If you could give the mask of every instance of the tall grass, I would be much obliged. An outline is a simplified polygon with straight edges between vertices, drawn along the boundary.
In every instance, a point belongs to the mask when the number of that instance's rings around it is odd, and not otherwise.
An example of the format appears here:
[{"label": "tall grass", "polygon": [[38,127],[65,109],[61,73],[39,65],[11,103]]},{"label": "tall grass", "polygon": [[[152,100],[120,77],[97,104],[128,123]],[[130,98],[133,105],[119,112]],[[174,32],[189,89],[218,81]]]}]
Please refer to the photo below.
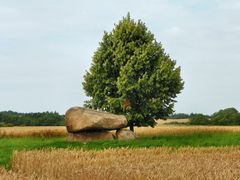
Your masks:
[{"label": "tall grass", "polygon": [[[139,136],[149,136],[170,135],[184,135],[198,133],[215,133],[236,132],[240,132],[240,126],[184,126],[164,125],[159,125],[154,128],[148,127],[136,127],[135,129],[135,133]],[[39,127],[35,126],[37,127],[1,127],[0,130],[0,137],[63,137],[67,136],[67,132],[65,126],[43,126]],[[115,130],[111,132],[115,133]]]},{"label": "tall grass", "polygon": [[168,125],[159,125],[154,128],[148,127],[142,127],[136,128],[136,133],[140,136],[152,136],[171,135],[180,135],[180,136],[184,135],[200,133],[219,133],[236,132],[240,132],[240,126],[186,126]]},{"label": "tall grass", "polygon": [[[154,128],[136,128],[136,132],[140,139],[133,141],[102,141],[85,143],[73,142],[67,142],[64,138],[67,134],[65,127],[22,127],[0,128],[0,164],[9,166],[12,153],[15,150],[12,160],[12,169],[8,171],[0,166],[0,180],[37,179],[100,179],[239,179],[240,175],[240,166],[239,162],[240,156],[240,127],[206,126],[171,126],[161,125]],[[229,147],[201,147],[198,146],[231,146]]]},{"label": "tall grass", "polygon": [[31,151],[27,152],[14,152],[12,171],[7,174],[10,178],[15,179],[70,179],[143,179],[238,179],[240,176],[239,166],[240,152],[240,147],[231,148],[183,148],[177,149],[173,148],[129,149],[125,148],[121,149],[109,149],[100,151],[68,150],[65,149],[51,150]]},{"label": "tall grass", "polygon": [[120,141],[116,140],[112,141],[96,141],[84,143],[78,142],[70,142],[66,141],[66,138],[60,137],[54,137],[49,138],[41,137],[4,138],[0,138],[0,166],[2,165],[9,169],[11,166],[11,160],[13,151],[18,150],[18,151],[25,150],[44,149],[56,148],[76,149],[93,150],[101,150],[115,148],[145,148],[168,147],[177,147],[175,148],[184,147],[211,147],[240,146],[240,133],[233,133],[200,133],[184,135],[165,135],[149,137],[142,137],[136,140],[132,141]]},{"label": "tall grass", "polygon": [[65,127],[63,126],[29,126],[23,127],[18,126],[14,127],[0,127],[0,137],[63,137],[67,135],[67,132]]}]

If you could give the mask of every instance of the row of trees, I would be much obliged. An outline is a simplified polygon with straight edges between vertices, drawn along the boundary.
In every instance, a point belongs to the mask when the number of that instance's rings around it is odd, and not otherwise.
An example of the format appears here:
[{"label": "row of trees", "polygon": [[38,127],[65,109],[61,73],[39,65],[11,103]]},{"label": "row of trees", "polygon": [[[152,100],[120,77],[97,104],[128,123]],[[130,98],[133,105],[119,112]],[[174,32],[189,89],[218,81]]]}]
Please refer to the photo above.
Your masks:
[{"label": "row of trees", "polygon": [[197,114],[193,113],[189,114],[185,113],[175,113],[167,117],[170,119],[189,119]]},{"label": "row of trees", "polygon": [[64,116],[62,115],[60,115],[56,112],[50,112],[32,113],[19,113],[11,111],[2,111],[4,112],[0,112],[0,126],[55,126],[64,125]]},{"label": "row of trees", "polygon": [[210,116],[211,115],[197,114],[192,113],[190,114],[185,114],[181,113],[177,114],[174,114],[168,118],[177,119],[189,118],[190,120],[189,124],[194,125],[240,125],[240,113],[234,108],[227,108],[216,112]]},{"label": "row of trees", "polygon": [[222,110],[221,110],[215,113],[211,116],[210,117],[205,115],[199,114],[196,115],[191,118],[190,119],[190,124],[201,125],[240,125],[240,113],[234,108],[227,108]]},{"label": "row of trees", "polygon": [[[59,126],[64,125],[64,115],[61,115],[56,112],[26,113],[19,113],[11,111],[2,111],[4,112],[0,112],[0,127],[3,126]],[[182,113],[174,114],[168,117],[168,118],[175,119],[182,119],[186,118],[190,119],[189,124],[192,125],[240,125],[240,113],[234,108],[227,108],[217,112],[212,115],[208,115],[192,113],[190,114]]]}]

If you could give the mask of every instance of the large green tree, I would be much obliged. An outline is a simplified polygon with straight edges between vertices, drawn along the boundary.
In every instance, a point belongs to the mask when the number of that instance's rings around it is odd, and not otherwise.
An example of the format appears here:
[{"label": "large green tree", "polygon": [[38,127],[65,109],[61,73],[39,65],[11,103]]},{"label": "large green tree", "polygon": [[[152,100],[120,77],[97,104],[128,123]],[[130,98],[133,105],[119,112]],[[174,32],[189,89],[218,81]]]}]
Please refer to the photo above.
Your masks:
[{"label": "large green tree", "polygon": [[155,119],[164,118],[173,112],[173,108],[176,96],[183,88],[183,81],[180,75],[180,67],[176,67],[176,62],[170,58],[168,54],[165,53],[161,43],[157,42],[153,34],[149,31],[144,23],[140,21],[135,22],[129,14],[116,24],[113,30],[109,33],[105,32],[102,40],[98,48],[94,54],[92,64],[89,70],[84,77],[83,87],[86,93],[91,99],[86,102],[85,106],[90,108],[97,109],[114,113],[126,115],[130,129],[133,130],[133,126],[153,126],[156,124]]},{"label": "large green tree", "polygon": [[224,125],[240,125],[240,113],[234,108],[227,108],[222,110],[221,110],[217,112],[212,115],[212,119],[211,119],[213,124]]}]

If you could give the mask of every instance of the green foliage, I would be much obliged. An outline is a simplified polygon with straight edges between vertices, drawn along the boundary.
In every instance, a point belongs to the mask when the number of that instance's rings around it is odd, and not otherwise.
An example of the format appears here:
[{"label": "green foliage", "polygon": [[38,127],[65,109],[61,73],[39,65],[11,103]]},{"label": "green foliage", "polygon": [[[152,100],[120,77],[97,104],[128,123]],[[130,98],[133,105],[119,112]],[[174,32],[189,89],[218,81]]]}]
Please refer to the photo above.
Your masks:
[{"label": "green foliage", "polygon": [[56,112],[51,112],[33,113],[19,113],[11,111],[2,111],[4,112],[0,112],[0,127],[6,126],[10,127],[8,126],[57,126],[64,125],[64,116],[60,115]]},{"label": "green foliage", "polygon": [[143,137],[139,139],[132,141],[120,141],[116,140],[114,141],[100,141],[84,143],[76,142],[69,142],[64,139],[66,138],[34,138],[30,137],[20,138],[0,138],[0,164],[10,169],[12,155],[13,151],[18,150],[18,151],[23,150],[43,149],[52,148],[82,148],[87,150],[90,149],[94,149],[99,150],[109,148],[122,148],[120,147],[130,148],[169,147],[195,147],[230,146],[240,146],[240,133],[193,133],[195,134],[181,135],[169,135],[150,137]]},{"label": "green foliage", "polygon": [[99,47],[93,57],[93,61],[90,70],[84,77],[83,87],[87,95],[91,97],[90,101],[86,102],[85,107],[106,111],[118,114],[122,114],[126,115],[130,126],[155,126],[155,119],[164,118],[173,113],[173,108],[176,96],[183,88],[183,82],[180,76],[180,67],[176,67],[176,62],[169,57],[165,52],[161,44],[157,42],[152,33],[147,28],[144,23],[140,21],[136,22],[130,18],[130,14],[129,14],[121,20],[110,33],[105,32]]},{"label": "green foliage", "polygon": [[211,124],[211,122],[207,116],[202,114],[195,114],[191,116],[190,121],[189,123],[193,125],[207,125]]},{"label": "green foliage", "polygon": [[190,123],[188,124],[197,125],[240,125],[240,113],[234,108],[227,108],[225,109],[224,109],[214,113],[212,116],[209,116],[201,114],[190,114]]},{"label": "green foliage", "polygon": [[210,120],[212,120],[214,124],[225,125],[240,125],[240,113],[234,108],[228,108],[221,110],[217,112],[212,115],[212,119]]},{"label": "green foliage", "polygon": [[171,115],[167,118],[174,119],[186,119],[190,117],[190,115],[185,113],[175,113]]}]

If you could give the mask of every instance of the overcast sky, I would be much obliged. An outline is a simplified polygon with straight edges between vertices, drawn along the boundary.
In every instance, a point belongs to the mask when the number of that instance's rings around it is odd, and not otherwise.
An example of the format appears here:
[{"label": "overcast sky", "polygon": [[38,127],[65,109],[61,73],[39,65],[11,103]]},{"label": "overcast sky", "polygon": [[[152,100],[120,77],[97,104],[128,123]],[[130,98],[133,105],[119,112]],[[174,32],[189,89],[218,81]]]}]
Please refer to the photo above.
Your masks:
[{"label": "overcast sky", "polygon": [[85,0],[43,0],[39,1],[25,0],[0,0],[0,111],[11,110],[22,112],[55,111],[63,113],[71,106],[83,106],[83,101],[87,99],[82,88],[83,75],[90,66],[93,54],[102,38],[104,30],[109,32],[119,20],[129,12],[134,20],[142,19],[158,41],[161,42],[166,51],[182,68],[182,76],[185,82],[185,88],[178,97],[175,106],[175,111],[187,113],[196,112],[210,114],[223,108],[234,107],[240,111],[240,1],[236,0],[130,0]]}]

